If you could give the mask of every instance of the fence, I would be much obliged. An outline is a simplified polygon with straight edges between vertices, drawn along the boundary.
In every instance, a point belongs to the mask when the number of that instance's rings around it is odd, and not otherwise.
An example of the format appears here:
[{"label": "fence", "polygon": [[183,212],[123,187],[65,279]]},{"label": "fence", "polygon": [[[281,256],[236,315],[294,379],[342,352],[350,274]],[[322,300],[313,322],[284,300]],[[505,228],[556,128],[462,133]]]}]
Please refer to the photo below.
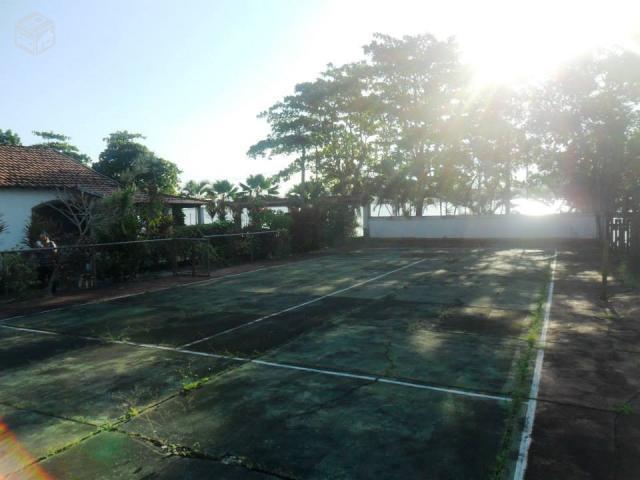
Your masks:
[{"label": "fence", "polygon": [[607,223],[607,234],[609,241],[609,245],[612,250],[616,252],[626,252],[631,250],[634,245],[635,236],[633,229],[635,227],[634,222],[631,217],[611,217]]},{"label": "fence", "polygon": [[196,238],[167,238],[91,244],[65,245],[55,248],[33,248],[0,252],[0,294],[19,294],[39,286],[63,290],[91,288],[100,284],[131,279],[145,274],[209,276],[214,268],[286,255],[290,252],[289,236],[286,230],[266,230],[264,231],[209,235]]}]

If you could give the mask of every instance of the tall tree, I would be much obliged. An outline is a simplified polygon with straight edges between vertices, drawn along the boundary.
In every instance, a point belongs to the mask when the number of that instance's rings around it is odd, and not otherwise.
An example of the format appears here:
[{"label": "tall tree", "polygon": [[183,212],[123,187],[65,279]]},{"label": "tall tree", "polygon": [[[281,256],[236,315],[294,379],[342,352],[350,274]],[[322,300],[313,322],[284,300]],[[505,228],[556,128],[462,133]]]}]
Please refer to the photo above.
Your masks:
[{"label": "tall tree", "polygon": [[4,130],[0,129],[0,145],[22,146],[21,140],[18,134],[14,132],[10,129]]},{"label": "tall tree", "polygon": [[586,55],[567,65],[537,93],[533,106],[531,129],[536,133],[542,155],[538,167],[538,179],[577,210],[599,212],[602,246],[602,277],[605,296],[608,272],[608,240],[606,230],[607,218],[621,207],[624,198],[628,196],[629,179],[637,175],[637,154],[635,147],[640,126],[640,55],[632,52],[609,50]]},{"label": "tall tree", "polygon": [[541,156],[537,166],[537,180],[546,185],[559,197],[565,199],[573,208],[583,211],[594,211],[606,214],[618,209],[620,200],[624,194],[624,188],[635,167],[636,156],[634,145],[640,130],[640,55],[626,51],[602,51],[584,56],[562,68],[557,75],[536,93],[532,108],[530,130],[536,134]]},{"label": "tall tree", "polygon": [[30,146],[37,148],[49,148],[70,157],[80,164],[88,165],[91,164],[91,158],[87,155],[79,151],[78,147],[70,143],[69,144],[70,137],[50,131],[33,131],[32,133],[42,139],[42,141]]},{"label": "tall tree", "polygon": [[520,183],[514,176],[516,172],[528,165],[528,145],[524,126],[525,122],[524,97],[522,93],[505,87],[490,87],[476,93],[472,100],[465,106],[467,118],[465,126],[466,151],[470,157],[467,163],[463,161],[458,163],[467,173],[469,194],[465,205],[475,213],[494,213],[501,208],[505,214],[511,213],[512,201]]},{"label": "tall tree", "polygon": [[457,46],[453,40],[441,41],[429,34],[416,36],[407,36],[400,39],[384,35],[376,35],[373,41],[365,48],[374,78],[373,89],[383,107],[384,128],[381,140],[389,146],[389,157],[399,163],[396,170],[406,172],[409,181],[410,193],[417,217],[421,216],[427,201],[440,195],[438,178],[447,156],[458,140],[452,133],[456,118],[460,113],[467,85],[468,75],[460,61]]},{"label": "tall tree", "polygon": [[105,150],[100,154],[98,162],[93,165],[94,170],[113,178],[125,185],[133,185],[141,191],[151,194],[163,193],[168,194],[173,194],[177,191],[179,170],[175,164],[157,156],[144,145],[137,140],[146,138],[139,134],[126,131],[119,131],[109,135],[104,140],[107,144]]}]

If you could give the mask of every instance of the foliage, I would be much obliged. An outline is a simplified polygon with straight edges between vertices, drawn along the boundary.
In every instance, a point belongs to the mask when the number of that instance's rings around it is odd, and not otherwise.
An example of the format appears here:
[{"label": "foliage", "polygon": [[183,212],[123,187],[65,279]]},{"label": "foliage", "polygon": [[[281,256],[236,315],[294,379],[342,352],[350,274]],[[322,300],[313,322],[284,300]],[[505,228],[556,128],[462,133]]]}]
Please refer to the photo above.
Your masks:
[{"label": "foliage", "polygon": [[240,197],[244,199],[251,199],[256,200],[272,198],[278,195],[278,187],[273,180],[267,178],[261,174],[251,175],[247,178],[246,183],[240,183],[241,190]]},{"label": "foliage", "polygon": [[326,210],[317,206],[305,205],[305,206],[290,208],[290,214],[292,219],[291,236],[292,250],[298,253],[317,250],[326,245],[325,240],[325,231],[324,226],[327,222],[327,214]]},{"label": "foliage", "polygon": [[113,242],[137,240],[141,227],[140,221],[134,203],[134,191],[131,189],[123,189],[105,198],[99,203],[98,208],[96,222],[96,237],[99,242]]},{"label": "foliage", "polygon": [[[95,229],[96,238],[99,243],[122,242],[137,240],[141,231],[142,225],[134,204],[134,190],[130,188],[115,193],[101,201],[97,211]],[[145,246],[140,244],[130,244],[101,249],[97,259],[97,268],[102,276],[117,279],[123,279],[137,274],[145,255]]]},{"label": "foliage", "polygon": [[236,232],[234,223],[229,221],[216,221],[210,224],[193,225],[178,227],[174,227],[174,236],[180,238],[200,238],[204,236],[232,233]]},{"label": "foliage", "polygon": [[146,202],[137,204],[136,209],[139,217],[141,228],[141,234],[148,238],[166,237],[170,234],[174,224],[174,217],[170,214],[166,213],[166,205],[162,197],[156,194],[151,194]]},{"label": "foliage", "polygon": [[171,216],[173,220],[173,225],[176,226],[184,226],[185,224],[185,217],[186,217],[182,207],[179,205],[173,205],[171,208]]},{"label": "foliage", "polygon": [[70,137],[49,131],[33,131],[32,133],[42,139],[42,142],[30,145],[35,148],[50,148],[73,159],[77,162],[81,164],[87,165],[91,164],[91,159],[88,155],[81,153],[77,147],[69,143]]},{"label": "foliage", "polygon": [[19,296],[23,295],[30,289],[37,285],[37,267],[34,259],[17,253],[13,254],[4,254],[0,259],[0,292],[5,292]]},{"label": "foliage", "polygon": [[105,138],[106,147],[99,157],[99,161],[92,166],[95,170],[116,180],[126,186],[134,186],[141,191],[152,195],[158,193],[173,194],[177,191],[179,170],[175,164],[157,156],[144,145],[136,140],[145,138],[142,135],[125,131],[117,131]]},{"label": "foliage", "polygon": [[211,189],[209,191],[209,196],[214,200],[214,204],[207,204],[207,210],[211,217],[217,217],[217,219],[223,221],[227,219],[227,214],[232,208],[232,202],[238,198],[238,187],[227,180],[220,180],[214,182]]},{"label": "foliage", "polygon": [[3,217],[1,213],[0,216],[0,234],[4,232],[7,228],[7,226],[5,222],[3,221]]},{"label": "foliage", "polygon": [[296,85],[293,92],[259,115],[269,123],[270,134],[250,147],[248,154],[253,157],[288,157],[291,165],[277,175],[284,180],[300,172],[301,180],[293,195],[303,203],[311,200],[309,189],[332,195],[371,198],[390,206],[394,214],[421,215],[426,205],[445,202],[445,207],[477,214],[511,212],[513,198],[532,195],[545,201],[565,199],[570,207],[584,211],[602,210],[623,212],[640,211],[640,56],[634,52],[613,50],[596,52],[565,66],[557,76],[538,89],[515,90],[502,87],[473,88],[453,40],[440,41],[428,34],[398,38],[378,34],[364,49],[363,60],[339,67],[331,65],[316,80]]},{"label": "foliage", "polygon": [[[222,266],[241,262],[281,256],[288,254],[290,249],[289,244],[289,237],[285,231],[279,235],[271,234],[242,236],[238,235],[210,238],[203,244],[197,244],[200,251],[195,254],[201,256],[205,244],[209,248],[209,260]],[[245,233],[254,232],[254,228],[249,228],[238,231],[234,222],[228,221],[217,221],[211,224],[186,226],[175,229],[174,236],[179,239],[184,238],[202,238],[206,236]],[[280,225],[286,225],[287,214],[275,213],[269,218],[273,222],[267,225],[271,230]],[[183,243],[179,242],[180,256],[186,258],[191,256],[193,246],[191,242]]]},{"label": "foliage", "polygon": [[0,129],[0,145],[21,146],[21,140],[18,134],[14,132],[10,129],[4,130]]},{"label": "foliage", "polygon": [[190,180],[186,182],[182,188],[181,193],[186,196],[197,198],[202,198],[207,196],[210,192],[212,188],[210,182],[206,180],[198,181],[194,180]]},{"label": "foliage", "polygon": [[256,175],[251,175],[247,178],[246,183],[240,183],[241,190],[238,195],[238,198],[244,200],[248,203],[248,211],[250,223],[253,227],[261,228],[264,223],[265,206],[264,201],[270,199],[275,198],[279,192],[278,186],[273,179],[269,179],[260,173]]},{"label": "foliage", "polygon": [[564,198],[574,209],[604,212],[631,209],[630,201],[639,202],[640,168],[640,110],[637,105],[640,94],[640,55],[626,51],[601,51],[586,55],[564,66],[555,77],[537,91],[531,109],[530,131],[536,135],[539,157],[535,180],[549,187],[557,197]]}]

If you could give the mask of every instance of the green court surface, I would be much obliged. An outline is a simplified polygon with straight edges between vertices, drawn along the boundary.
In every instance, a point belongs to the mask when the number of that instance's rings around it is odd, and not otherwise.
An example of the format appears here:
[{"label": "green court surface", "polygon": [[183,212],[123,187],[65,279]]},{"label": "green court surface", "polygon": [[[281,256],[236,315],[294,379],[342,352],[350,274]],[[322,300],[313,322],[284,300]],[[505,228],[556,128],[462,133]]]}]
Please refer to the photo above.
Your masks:
[{"label": "green court surface", "polygon": [[539,250],[473,248],[381,248],[342,253],[283,264],[185,286],[0,321],[0,420],[0,477],[80,479],[217,478],[508,478],[515,466],[524,411],[512,409],[514,391],[529,388],[530,373],[517,372],[536,332],[534,313],[546,291],[552,252]]}]

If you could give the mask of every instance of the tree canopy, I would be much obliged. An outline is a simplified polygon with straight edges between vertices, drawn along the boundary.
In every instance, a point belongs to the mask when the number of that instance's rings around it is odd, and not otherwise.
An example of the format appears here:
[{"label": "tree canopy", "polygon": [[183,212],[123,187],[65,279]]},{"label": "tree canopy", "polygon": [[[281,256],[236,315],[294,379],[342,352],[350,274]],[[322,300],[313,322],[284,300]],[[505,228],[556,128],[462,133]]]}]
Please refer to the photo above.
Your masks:
[{"label": "tree canopy", "polygon": [[21,140],[18,134],[14,132],[10,129],[4,130],[0,129],[0,145],[9,145],[18,146],[22,145]]},{"label": "tree canopy", "polygon": [[429,34],[399,38],[378,34],[364,49],[363,60],[342,66],[330,65],[317,79],[296,85],[293,92],[259,115],[270,125],[270,133],[249,148],[250,157],[286,156],[292,161],[277,177],[284,180],[300,172],[302,182],[294,191],[302,198],[309,198],[306,189],[318,190],[318,183],[331,195],[359,195],[391,206],[395,213],[422,215],[427,205],[438,202],[472,213],[482,214],[512,211],[514,198],[528,196],[547,201],[562,199],[569,208],[586,211],[638,208],[640,199],[640,56],[629,51],[613,50],[594,52],[567,65],[540,87],[513,89],[501,86],[481,88],[471,85],[469,72],[461,61],[454,39],[440,40]]},{"label": "tree canopy", "polygon": [[157,156],[138,140],[146,138],[140,134],[123,131],[117,131],[105,138],[106,148],[99,156],[99,161],[92,166],[95,170],[116,180],[126,186],[133,185],[141,191],[151,194],[161,193],[170,194],[176,193],[179,182],[178,178],[180,171],[175,164]]},{"label": "tree canopy", "polygon": [[42,139],[41,142],[31,145],[31,147],[40,148],[50,148],[60,153],[72,158],[77,162],[81,164],[87,165],[91,164],[91,159],[88,155],[81,153],[77,147],[69,142],[70,138],[68,136],[50,131],[33,131],[32,133]]}]

